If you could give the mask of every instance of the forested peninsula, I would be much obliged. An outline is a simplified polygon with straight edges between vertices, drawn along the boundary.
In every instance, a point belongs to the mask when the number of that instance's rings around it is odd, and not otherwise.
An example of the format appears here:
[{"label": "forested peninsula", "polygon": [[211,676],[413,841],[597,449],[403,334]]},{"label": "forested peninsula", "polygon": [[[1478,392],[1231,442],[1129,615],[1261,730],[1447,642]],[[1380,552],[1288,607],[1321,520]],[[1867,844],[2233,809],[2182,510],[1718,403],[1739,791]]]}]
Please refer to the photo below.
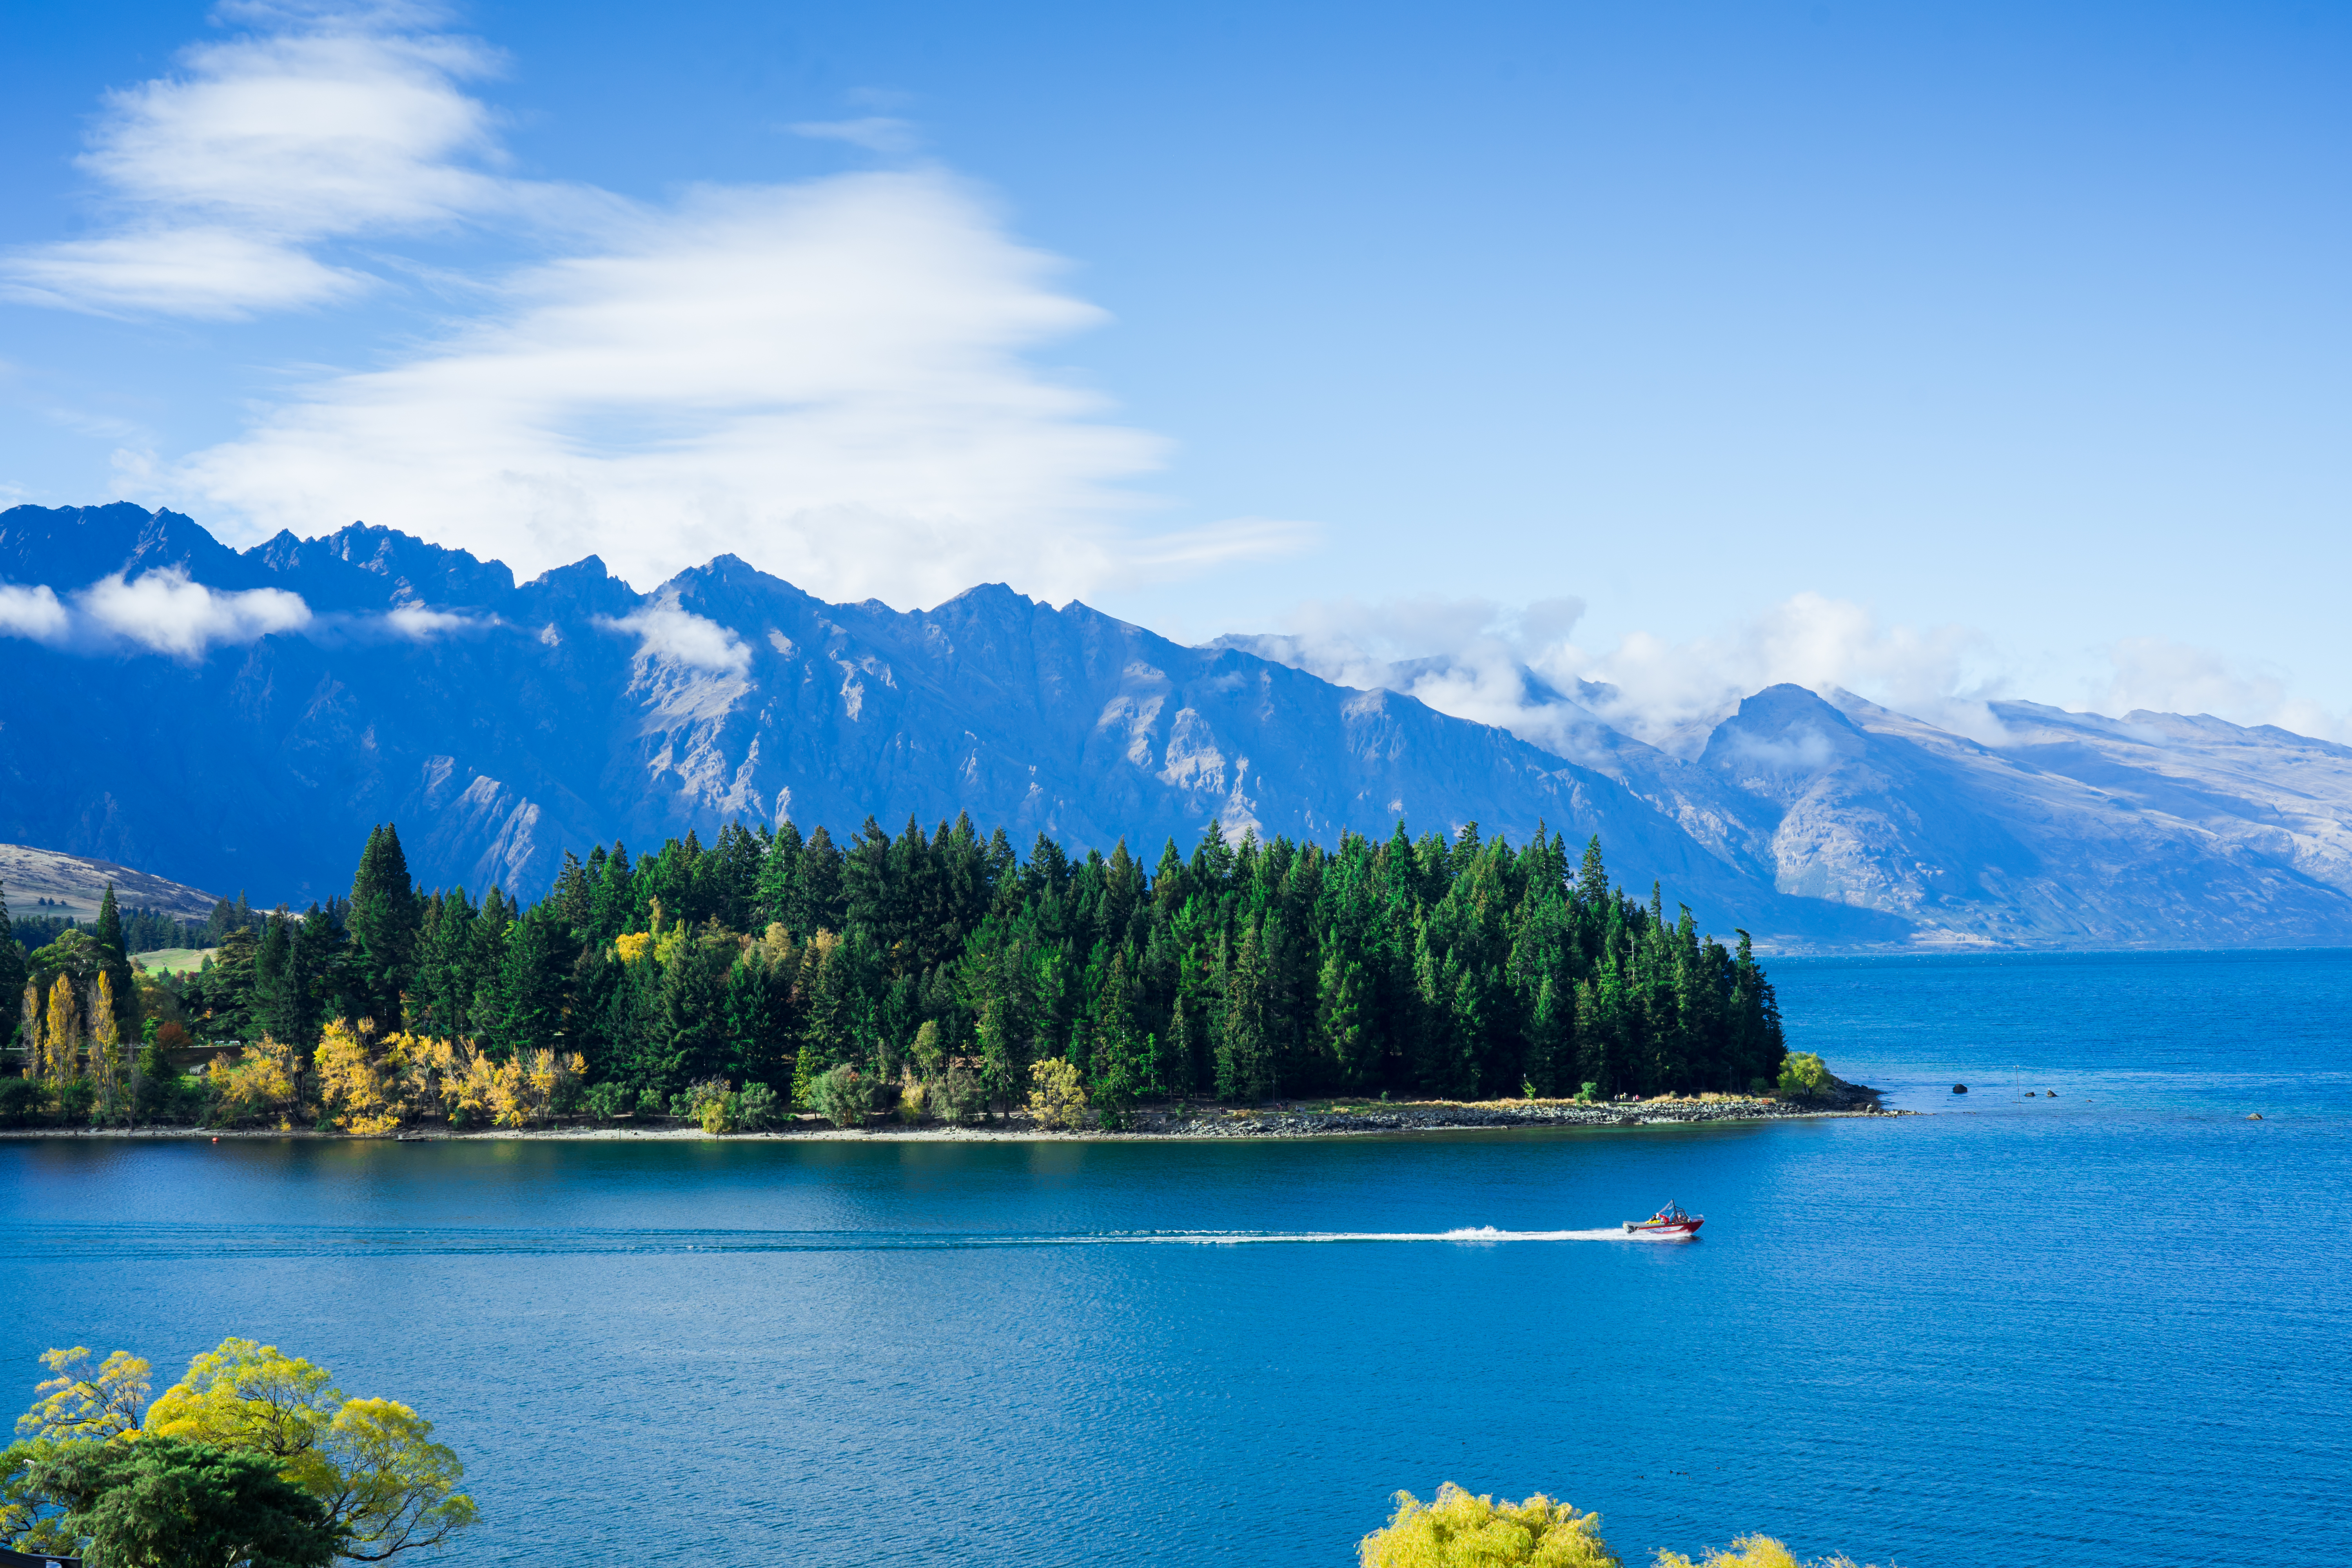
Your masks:
[{"label": "forested peninsula", "polygon": [[414,887],[394,826],[370,834],[348,900],[252,916],[223,907],[215,954],[188,974],[131,970],[110,895],[99,921],[31,952],[0,942],[0,965],[26,964],[13,1043],[25,1077],[6,1081],[0,1113],[100,1125],[172,1121],[383,1133],[413,1126],[527,1126],[561,1116],[692,1118],[712,1131],[757,1126],[807,1107],[847,1127],[891,1107],[905,1120],[970,1123],[1020,1109],[1047,1126],[1122,1128],[1156,1102],[1209,1096],[1238,1105],[1305,1096],[1607,1100],[1673,1093],[1764,1093],[1819,1058],[1788,1055],[1772,988],[1742,931],[1732,948],[1699,932],[1689,911],[1611,886],[1597,838],[1575,859],[1559,834],[1518,847],[1479,833],[1344,837],[1335,848],[1209,829],[1188,858],[1171,841],[1149,869],[1123,843],[1076,858],[1042,834],[1027,856],[962,818],[891,836],[871,820],[841,845],[824,828],[726,826],[708,847],[692,834],[635,859],[621,843],[572,857],[539,902]]}]

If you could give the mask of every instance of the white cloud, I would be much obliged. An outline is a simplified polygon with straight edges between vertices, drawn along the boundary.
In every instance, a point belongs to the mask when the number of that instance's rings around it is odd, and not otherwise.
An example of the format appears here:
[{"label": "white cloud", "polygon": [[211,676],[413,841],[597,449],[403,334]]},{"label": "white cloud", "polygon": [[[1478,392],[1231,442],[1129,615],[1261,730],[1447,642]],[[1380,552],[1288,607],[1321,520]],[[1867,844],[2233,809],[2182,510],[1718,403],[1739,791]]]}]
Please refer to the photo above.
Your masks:
[{"label": "white cloud", "polygon": [[425,641],[448,632],[470,629],[480,624],[476,618],[459,614],[435,610],[418,605],[404,605],[388,612],[383,617],[384,622],[395,633],[417,641]]},{"label": "white cloud", "polygon": [[686,611],[667,599],[642,607],[621,618],[598,617],[596,623],[602,628],[635,635],[639,640],[638,654],[719,673],[740,674],[749,667],[750,648],[727,628],[714,621]]},{"label": "white cloud", "polygon": [[76,596],[80,611],[95,627],[153,650],[185,658],[198,657],[214,643],[251,641],[274,632],[303,629],[310,624],[311,611],[298,595],[273,588],[225,593],[191,581],[183,571],[175,568],[150,572],[128,582],[120,572],[102,579]]},{"label": "white cloud", "polygon": [[69,626],[69,615],[52,589],[44,584],[28,587],[0,584],[0,635],[48,642],[63,639]]},{"label": "white cloud", "polygon": [[902,156],[919,151],[922,141],[915,126],[906,120],[888,116],[869,116],[846,121],[798,122],[787,127],[793,133],[811,139],[838,141],[885,155]]},{"label": "white cloud", "polygon": [[[103,233],[0,257],[0,286],[44,304],[225,318],[425,288],[466,313],[394,348],[378,367],[313,380],[257,410],[243,437],[176,460],[138,448],[118,453],[117,474],[136,496],[201,513],[230,538],[313,533],[358,517],[504,559],[524,577],[593,552],[643,587],[727,551],[831,597],[931,603],[992,577],[1051,597],[1291,552],[1308,536],[1298,525],[1246,520],[1152,537],[1137,527],[1144,501],[1124,487],[1160,462],[1161,440],[1110,421],[1102,397],[1032,363],[1037,352],[1106,318],[1059,285],[1057,260],[1017,241],[979,189],[929,165],[780,186],[700,187],[661,207],[504,174],[497,113],[467,89],[499,68],[497,54],[413,6],[237,6],[240,34],[187,50],[173,74],[110,96],[83,162],[109,196]],[[400,237],[464,231],[497,243],[497,270],[401,256]],[[885,152],[909,152],[913,129],[882,112],[795,129]]]},{"label": "white cloud", "polygon": [[415,30],[415,11],[382,7],[236,11],[262,25],[256,30],[184,50],[176,73],[110,94],[79,165],[100,182],[113,226],[94,237],[19,248],[0,260],[0,276],[16,297],[82,309],[230,317],[343,300],[370,285],[364,271],[320,261],[310,248],[332,239],[438,229],[472,216],[548,205],[548,191],[505,180],[479,166],[499,157],[490,111],[457,84],[494,70],[497,57],[473,40]]},{"label": "white cloud", "polygon": [[[646,215],[601,250],[546,263],[509,280],[501,308],[399,366],[320,383],[237,440],[196,455],[163,479],[163,489],[231,510],[257,536],[350,517],[462,542],[529,575],[593,552],[644,587],[728,551],[833,598],[934,602],[987,577],[1012,576],[1034,592],[1074,593],[1114,574],[1127,539],[1108,520],[1132,506],[1115,483],[1154,464],[1161,445],[1149,435],[1099,422],[1100,398],[1029,369],[1023,351],[1100,320],[1099,311],[1047,286],[1053,262],[1009,239],[974,191],[945,174],[921,172],[855,174],[798,186],[697,192],[671,214]],[[1199,555],[1226,560],[1249,542],[1231,540]]]},{"label": "white cloud", "polygon": [[1297,635],[1234,641],[1343,684],[1399,689],[1446,713],[1505,728],[1562,756],[1583,757],[1591,743],[1591,712],[1622,731],[1678,754],[1693,756],[1743,696],[1784,681],[1825,692],[1841,687],[1976,739],[1997,742],[2002,731],[1986,706],[1990,650],[1981,636],[1958,626],[1926,629],[1883,626],[1863,606],[1805,593],[1717,637],[1675,643],[1637,632],[1605,652],[1588,651],[1571,639],[1586,606],[1575,598],[1548,600],[1514,610],[1490,601],[1427,598],[1373,605],[1347,601],[1302,606]]},{"label": "white cloud", "polygon": [[2120,718],[2140,710],[2189,715],[2206,714],[2244,726],[2273,724],[2304,735],[2352,742],[2352,715],[2332,712],[2315,701],[2292,696],[2282,675],[2246,671],[2215,652],[2154,636],[2119,640],[2107,650],[2113,674],[2102,689],[2092,691],[2090,704],[2095,710]]},{"label": "white cloud", "polygon": [[1601,715],[1643,739],[1681,754],[1695,754],[1714,724],[1735,709],[1741,697],[1782,681],[1822,692],[1840,688],[1985,743],[1999,743],[2006,735],[1986,703],[2000,693],[1996,653],[1983,635],[1957,624],[1927,628],[1883,624],[1864,605],[1804,592],[1717,636],[1675,644],[1647,634],[1633,634],[1606,654],[1592,654],[1564,641],[1530,661],[1549,678],[1606,683],[1616,692],[1596,704]]}]

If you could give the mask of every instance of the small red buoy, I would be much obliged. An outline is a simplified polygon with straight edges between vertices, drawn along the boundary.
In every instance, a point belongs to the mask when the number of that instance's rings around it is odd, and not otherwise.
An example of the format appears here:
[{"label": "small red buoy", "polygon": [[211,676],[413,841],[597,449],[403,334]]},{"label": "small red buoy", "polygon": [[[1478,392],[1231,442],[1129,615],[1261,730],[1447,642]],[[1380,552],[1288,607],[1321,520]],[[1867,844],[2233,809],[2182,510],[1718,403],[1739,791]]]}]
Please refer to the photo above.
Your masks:
[{"label": "small red buoy", "polygon": [[220,1141],[217,1136],[214,1136],[211,1140],[212,1142],[216,1143]]}]

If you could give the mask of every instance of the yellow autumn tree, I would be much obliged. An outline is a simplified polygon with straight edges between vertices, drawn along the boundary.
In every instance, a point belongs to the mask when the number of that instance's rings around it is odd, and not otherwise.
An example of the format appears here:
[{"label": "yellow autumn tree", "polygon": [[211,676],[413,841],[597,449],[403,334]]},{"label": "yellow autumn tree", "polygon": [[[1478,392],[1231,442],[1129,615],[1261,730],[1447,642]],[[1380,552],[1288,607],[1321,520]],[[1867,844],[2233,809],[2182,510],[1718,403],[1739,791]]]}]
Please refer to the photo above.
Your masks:
[{"label": "yellow autumn tree", "polygon": [[440,1546],[477,1521],[475,1504],[457,1489],[464,1470],[454,1451],[430,1439],[434,1425],[407,1405],[385,1399],[346,1398],[325,1369],[248,1340],[233,1338],[193,1361],[185,1376],[158,1397],[147,1412],[142,1432],[268,1456],[281,1462],[280,1475],[320,1500],[345,1557],[377,1562],[408,1550]]},{"label": "yellow autumn tree", "polygon": [[44,1051],[40,1076],[52,1086],[61,1086],[79,1079],[81,1063],[81,1025],[69,977],[60,973],[49,992],[43,1046]]},{"label": "yellow autumn tree", "polygon": [[45,1351],[39,1359],[55,1376],[36,1385],[36,1404],[15,1423],[17,1435],[43,1441],[110,1441],[126,1437],[137,1431],[152,1386],[152,1363],[121,1350],[112,1352],[93,1374],[86,1365],[91,1353],[85,1346]]},{"label": "yellow autumn tree", "polygon": [[101,969],[91,988],[89,1075],[97,1094],[101,1113],[110,1117],[120,1110],[127,1073],[111,974]]},{"label": "yellow autumn tree", "polygon": [[1518,1504],[1472,1495],[1449,1482],[1441,1486],[1433,1502],[1425,1505],[1407,1491],[1395,1494],[1396,1510],[1387,1527],[1365,1538],[1360,1545],[1360,1568],[1617,1568],[1622,1562],[1599,1535],[1600,1517],[1538,1494]]},{"label": "yellow autumn tree", "polygon": [[259,1039],[216,1061],[211,1068],[219,1092],[218,1113],[225,1121],[234,1122],[277,1118],[283,1128],[301,1108],[298,1102],[299,1062],[295,1047],[266,1034]]},{"label": "yellow autumn tree", "polygon": [[1802,1565],[1785,1544],[1775,1539],[1758,1534],[1734,1539],[1729,1550],[1709,1549],[1696,1561],[1686,1555],[1662,1550],[1657,1553],[1655,1568],[1862,1568],[1843,1552]]},{"label": "yellow autumn tree", "polygon": [[1075,1065],[1061,1058],[1042,1058],[1031,1068],[1032,1088],[1028,1102],[1029,1110],[1040,1127],[1055,1127],[1075,1131],[1086,1126],[1087,1097]]},{"label": "yellow autumn tree", "polygon": [[402,1068],[405,1065],[398,1047],[408,1037],[396,1036],[381,1053],[369,1050],[372,1028],[341,1020],[327,1025],[313,1058],[320,1103],[338,1129],[366,1136],[379,1136],[396,1130],[404,1118]]}]

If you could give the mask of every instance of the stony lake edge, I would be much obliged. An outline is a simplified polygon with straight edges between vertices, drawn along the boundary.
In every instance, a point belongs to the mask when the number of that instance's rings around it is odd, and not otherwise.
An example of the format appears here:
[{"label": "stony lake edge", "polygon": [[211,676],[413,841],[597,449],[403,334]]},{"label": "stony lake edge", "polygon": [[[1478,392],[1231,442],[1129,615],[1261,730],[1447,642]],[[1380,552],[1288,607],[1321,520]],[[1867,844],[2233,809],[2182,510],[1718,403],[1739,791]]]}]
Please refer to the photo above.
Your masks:
[{"label": "stony lake edge", "polygon": [[1132,1141],[1248,1137],[1313,1137],[1529,1128],[1603,1127],[1917,1114],[1883,1108],[1876,1089],[1835,1080],[1832,1093],[1805,1103],[1762,1097],[1674,1098],[1594,1104],[1566,1100],[1360,1102],[1348,1109],[1314,1109],[1279,1102],[1254,1107],[1185,1104],[1138,1108],[1122,1129],[1065,1130],[1037,1126],[1025,1111],[1014,1111],[1003,1122],[976,1126],[920,1126],[882,1121],[854,1129],[834,1128],[808,1112],[797,1114],[791,1126],[714,1135],[683,1121],[637,1126],[614,1122],[530,1128],[415,1128],[372,1135],[292,1129],[226,1129],[192,1126],[0,1130],[0,1138],[300,1139],[360,1142],[415,1142],[455,1140],[600,1141],[628,1139],[737,1141],[896,1140],[900,1141]]}]

